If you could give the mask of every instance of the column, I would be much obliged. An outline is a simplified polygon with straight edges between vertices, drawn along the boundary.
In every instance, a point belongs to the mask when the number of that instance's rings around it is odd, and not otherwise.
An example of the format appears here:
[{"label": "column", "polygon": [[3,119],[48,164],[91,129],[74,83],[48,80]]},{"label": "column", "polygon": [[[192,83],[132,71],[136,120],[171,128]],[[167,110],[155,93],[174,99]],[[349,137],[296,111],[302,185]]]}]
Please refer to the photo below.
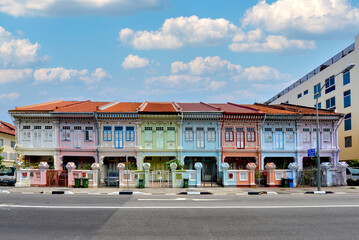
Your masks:
[{"label": "column", "polygon": [[74,187],[73,171],[74,170],[76,169],[76,164],[75,166],[74,162],[68,162],[68,165],[67,163],[66,167],[68,170],[68,187]]},{"label": "column", "polygon": [[226,162],[222,163],[221,162],[222,172],[222,178],[223,186],[226,187],[230,184],[227,183],[227,178],[228,174],[229,164]]},{"label": "column", "polygon": [[46,186],[47,184],[46,174],[48,169],[49,169],[49,166],[47,162],[40,162],[39,166],[38,166],[40,170],[40,178],[41,176],[40,185],[42,186]]},{"label": "column", "polygon": [[198,162],[195,163],[196,174],[197,184],[196,182],[196,187],[201,187],[201,170],[203,166],[202,163]]},{"label": "column", "polygon": [[298,163],[294,162],[292,163],[290,163],[288,167],[291,170],[293,179],[293,187],[296,187],[298,182],[298,171],[299,167]]},{"label": "column", "polygon": [[126,185],[127,181],[125,184],[124,179],[125,164],[121,163],[120,162],[117,166],[117,167],[119,171],[119,187],[126,187]]},{"label": "column", "polygon": [[98,186],[99,178],[98,178],[100,166],[99,163],[93,163],[91,166],[91,167],[93,171],[93,187],[97,188]]},{"label": "column", "polygon": [[149,177],[150,163],[145,163],[144,162],[143,167],[145,171],[145,188],[149,187]]},{"label": "column", "polygon": [[248,175],[249,184],[250,186],[254,186],[256,185],[255,182],[255,170],[257,166],[255,163],[251,162],[247,164],[246,167],[249,171],[249,177]]},{"label": "column", "polygon": [[275,174],[274,170],[276,169],[276,165],[272,162],[270,162],[265,165],[265,169],[267,170],[267,185],[270,187],[274,187],[275,185]]},{"label": "column", "polygon": [[176,186],[176,174],[177,164],[175,163],[171,163],[170,166],[172,178],[172,188],[175,188]]}]

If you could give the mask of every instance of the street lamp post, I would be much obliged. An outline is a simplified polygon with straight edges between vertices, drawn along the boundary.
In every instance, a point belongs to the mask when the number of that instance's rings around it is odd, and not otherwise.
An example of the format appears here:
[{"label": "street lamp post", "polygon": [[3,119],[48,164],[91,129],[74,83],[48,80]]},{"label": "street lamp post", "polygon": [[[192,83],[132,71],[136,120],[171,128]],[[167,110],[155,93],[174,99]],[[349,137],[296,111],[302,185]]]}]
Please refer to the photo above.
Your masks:
[{"label": "street lamp post", "polygon": [[[316,123],[317,127],[316,131],[317,137],[317,159],[317,176],[318,180],[317,181],[317,185],[318,191],[321,191],[321,180],[320,161],[320,148],[319,143],[320,145],[319,136],[319,126],[318,107],[318,101],[320,94],[322,90],[326,84],[324,82],[324,84],[321,88],[317,94],[316,101]],[[355,64],[351,64],[346,67],[340,72],[335,75],[334,77],[338,76],[338,75],[350,70],[355,66]]]}]

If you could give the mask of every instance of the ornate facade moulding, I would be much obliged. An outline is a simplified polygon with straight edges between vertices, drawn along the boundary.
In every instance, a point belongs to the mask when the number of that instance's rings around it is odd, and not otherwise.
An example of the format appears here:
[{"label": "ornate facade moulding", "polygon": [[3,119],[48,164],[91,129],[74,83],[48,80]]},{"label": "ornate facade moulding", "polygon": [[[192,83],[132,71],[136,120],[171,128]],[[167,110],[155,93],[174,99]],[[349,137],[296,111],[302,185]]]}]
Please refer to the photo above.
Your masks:
[{"label": "ornate facade moulding", "polygon": [[263,119],[264,115],[244,115],[226,114],[224,115],[223,115],[222,119],[227,120],[258,120],[258,121]]},{"label": "ornate facade moulding", "polygon": [[139,118],[139,114],[135,113],[98,113],[97,116],[98,119],[110,119],[108,118],[117,119],[119,118],[124,119],[137,119]]}]

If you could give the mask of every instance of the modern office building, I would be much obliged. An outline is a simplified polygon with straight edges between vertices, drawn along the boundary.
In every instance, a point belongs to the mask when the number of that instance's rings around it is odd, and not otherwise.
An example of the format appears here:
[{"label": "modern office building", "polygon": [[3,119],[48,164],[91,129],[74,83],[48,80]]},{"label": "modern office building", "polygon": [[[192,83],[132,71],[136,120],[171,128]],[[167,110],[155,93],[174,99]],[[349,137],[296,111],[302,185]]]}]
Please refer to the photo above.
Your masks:
[{"label": "modern office building", "polygon": [[[267,104],[278,104],[283,103],[296,104],[314,107],[318,97],[318,107],[324,109],[336,110],[336,112],[345,114],[344,119],[338,127],[338,134],[339,148],[341,149],[339,157],[341,161],[346,161],[354,159],[359,159],[359,123],[355,124],[359,119],[359,93],[359,80],[359,34],[355,38],[355,42],[343,50],[285,89],[264,103]],[[347,70],[349,65],[350,70]]]}]

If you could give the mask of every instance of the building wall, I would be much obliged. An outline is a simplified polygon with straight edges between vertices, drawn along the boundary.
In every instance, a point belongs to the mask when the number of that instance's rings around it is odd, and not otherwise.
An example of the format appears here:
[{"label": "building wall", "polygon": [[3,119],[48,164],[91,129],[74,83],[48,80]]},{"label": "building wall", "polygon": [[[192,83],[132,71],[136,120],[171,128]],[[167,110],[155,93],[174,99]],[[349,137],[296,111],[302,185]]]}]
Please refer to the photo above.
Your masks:
[{"label": "building wall", "polygon": [[[140,127],[140,145],[139,149],[141,158],[140,159],[140,167],[142,170],[143,159],[148,156],[155,157],[175,157],[180,159],[179,148],[181,141],[180,133],[181,129],[180,119],[178,115],[155,115],[148,114],[140,116],[141,120]],[[170,130],[174,128],[174,131]]]},{"label": "building wall", "polygon": [[0,133],[0,141],[1,139],[3,144],[2,147],[4,148],[2,153],[1,154],[2,158],[3,156],[2,164],[8,167],[13,166],[13,164],[15,160],[15,150],[12,146],[11,148],[11,142],[15,143],[15,136],[3,133]]},{"label": "building wall", "polygon": [[[229,120],[223,119],[222,122],[221,136],[222,156],[222,162],[224,162],[227,157],[250,157],[255,159],[255,164],[259,165],[260,154],[261,154],[260,140],[259,121],[257,120],[247,121],[249,120]],[[244,143],[245,144],[241,145],[237,142],[239,141],[237,134],[238,130],[243,130],[244,139]],[[254,141],[248,141],[248,128],[254,128],[254,137],[255,135]],[[227,141],[228,140],[232,140],[227,136],[227,140],[226,140],[226,134],[231,134],[226,132],[226,128],[233,129],[233,137],[233,141]]]},{"label": "building wall", "polygon": [[[218,172],[221,161],[221,124],[219,116],[218,119],[211,120],[191,119],[183,120],[181,130],[181,146],[180,144],[181,152],[180,152],[182,164],[184,164],[184,159],[187,157],[197,158],[202,159],[199,157],[214,157],[216,160],[216,165],[217,167],[216,172]],[[186,139],[186,135],[190,131],[186,131],[186,128],[192,128],[192,140]],[[211,133],[212,129],[214,129],[214,133]],[[202,132],[201,127],[203,130],[203,137],[201,132]],[[202,115],[204,118],[206,116]],[[212,138],[214,134],[214,139]]]},{"label": "building wall", "polygon": [[[335,90],[326,94],[325,92],[326,88],[324,87],[318,100],[322,108],[326,108],[326,100],[335,97],[336,105],[336,112],[346,114],[351,113],[351,121],[352,129],[348,131],[344,131],[344,121],[338,129],[339,133],[339,146],[341,150],[340,155],[340,160],[344,160],[359,159],[359,154],[357,150],[359,147],[359,125],[355,123],[359,122],[359,80],[359,34],[355,38],[355,50],[320,72],[309,79],[272,102],[269,104],[278,104],[287,102],[293,104],[307,105],[311,107],[315,106],[316,99],[314,97],[314,86],[321,82],[321,87],[328,78],[341,72],[346,67],[351,64],[357,64],[354,68],[350,70],[350,83],[346,85],[343,85],[343,74],[340,74],[335,77]],[[351,106],[344,108],[344,98],[343,93],[348,90],[351,90]],[[347,136],[352,136],[352,147],[345,147],[344,141]],[[308,94],[304,95],[305,90],[308,90]],[[303,97],[298,98],[299,93]]]}]

